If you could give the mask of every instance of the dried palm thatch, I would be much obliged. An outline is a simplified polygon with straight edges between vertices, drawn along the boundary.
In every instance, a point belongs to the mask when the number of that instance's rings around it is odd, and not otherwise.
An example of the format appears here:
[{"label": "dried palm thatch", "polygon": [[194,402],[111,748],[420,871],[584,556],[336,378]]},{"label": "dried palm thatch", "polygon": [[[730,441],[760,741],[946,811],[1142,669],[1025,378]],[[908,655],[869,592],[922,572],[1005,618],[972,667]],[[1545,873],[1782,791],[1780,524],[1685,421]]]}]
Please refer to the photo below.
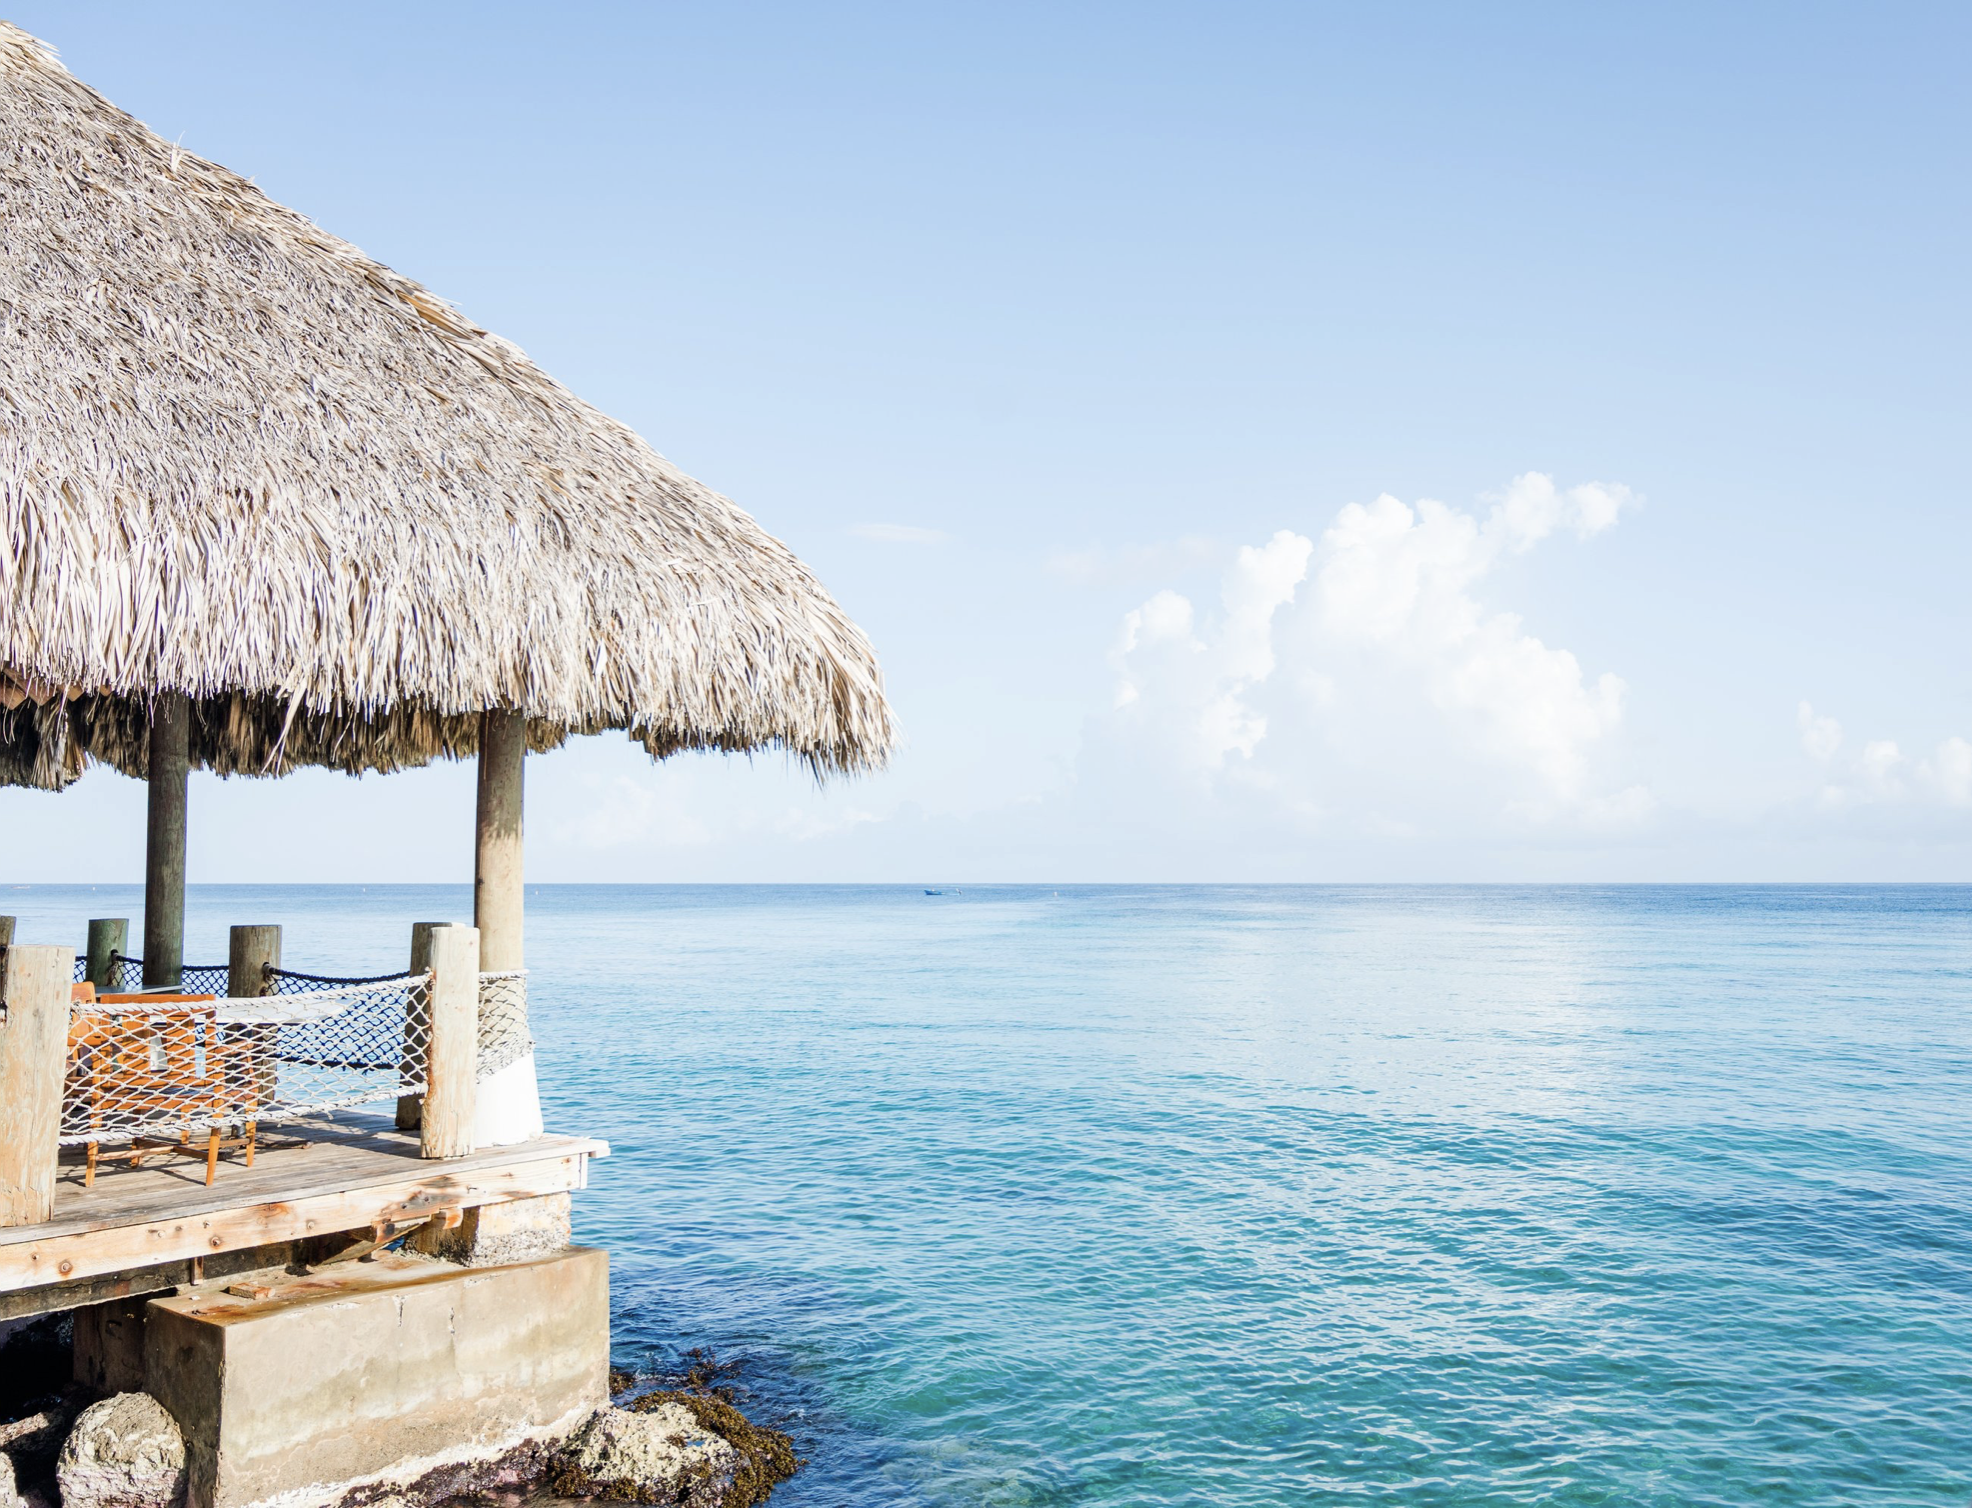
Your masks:
[{"label": "dried palm thatch", "polygon": [[192,761],[222,773],[278,774],[300,764],[382,771],[475,751],[481,710],[523,710],[536,750],[578,733],[625,728],[656,758],[684,749],[786,749],[822,774],[880,766],[895,738],[872,646],[800,561],[732,503],[680,472],[629,429],[571,395],[512,346],[225,169],[172,146],[69,75],[43,43],[0,22],[0,701],[0,781],[58,788],[94,759],[142,775],[152,697],[178,691],[193,700]]}]

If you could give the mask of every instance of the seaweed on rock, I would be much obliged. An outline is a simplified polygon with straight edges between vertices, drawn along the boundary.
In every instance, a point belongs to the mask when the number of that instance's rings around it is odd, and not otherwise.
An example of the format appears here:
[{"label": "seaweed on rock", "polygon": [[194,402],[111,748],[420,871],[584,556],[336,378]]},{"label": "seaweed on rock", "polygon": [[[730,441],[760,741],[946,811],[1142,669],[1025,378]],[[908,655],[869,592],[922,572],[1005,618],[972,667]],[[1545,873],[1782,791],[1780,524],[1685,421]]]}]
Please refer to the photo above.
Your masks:
[{"label": "seaweed on rock", "polygon": [[752,1423],[721,1393],[659,1390],[633,1400],[628,1409],[641,1412],[652,1411],[667,1403],[680,1405],[692,1413],[702,1428],[721,1437],[733,1447],[738,1457],[731,1483],[719,1502],[727,1508],[762,1505],[777,1484],[793,1475],[802,1465],[789,1435]]}]

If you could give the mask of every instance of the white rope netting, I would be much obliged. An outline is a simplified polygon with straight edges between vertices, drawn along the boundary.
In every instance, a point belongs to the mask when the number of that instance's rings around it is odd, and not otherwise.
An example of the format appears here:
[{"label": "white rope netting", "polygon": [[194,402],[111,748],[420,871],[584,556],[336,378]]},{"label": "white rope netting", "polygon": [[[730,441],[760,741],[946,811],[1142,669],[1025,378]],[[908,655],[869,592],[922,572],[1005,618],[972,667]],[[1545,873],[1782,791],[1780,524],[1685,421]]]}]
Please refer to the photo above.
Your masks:
[{"label": "white rope netting", "polygon": [[[424,1092],[429,1033],[428,972],[354,981],[269,970],[266,978],[278,994],[207,1002],[75,1004],[71,1017],[60,1143],[74,1145],[168,1135],[184,1137],[209,1128],[281,1122]],[[481,974],[477,1077],[483,1080],[533,1050],[527,1026],[525,971]]]},{"label": "white rope netting", "polygon": [[481,973],[479,978],[477,1079],[483,1081],[534,1051],[534,1043],[529,1032],[527,1017],[527,974],[525,970]]}]

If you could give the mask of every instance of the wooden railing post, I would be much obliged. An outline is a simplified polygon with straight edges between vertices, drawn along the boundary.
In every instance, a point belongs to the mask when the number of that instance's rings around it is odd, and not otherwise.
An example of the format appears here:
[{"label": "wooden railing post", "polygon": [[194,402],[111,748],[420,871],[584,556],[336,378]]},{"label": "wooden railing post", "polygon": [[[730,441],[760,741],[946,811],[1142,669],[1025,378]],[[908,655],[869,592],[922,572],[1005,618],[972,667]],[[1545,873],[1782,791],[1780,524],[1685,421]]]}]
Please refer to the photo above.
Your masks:
[{"label": "wooden railing post", "polygon": [[72,946],[11,946],[7,948],[0,997],[6,1008],[5,1026],[0,1028],[0,1227],[30,1225],[52,1219],[74,954]]},{"label": "wooden railing post", "polygon": [[121,983],[117,980],[114,956],[127,952],[129,919],[91,919],[88,924],[85,979],[94,984],[99,994],[121,990]]},{"label": "wooden railing post", "polygon": [[427,1085],[421,1128],[420,1153],[425,1158],[457,1157],[474,1151],[473,1135],[477,1094],[477,1055],[480,939],[478,928],[448,924],[432,930],[432,969]]},{"label": "wooden railing post", "polygon": [[[400,1059],[400,1074],[403,1081],[414,1082],[424,1080],[424,1048],[428,1040],[429,1000],[414,992],[408,1001],[402,1053]],[[434,930],[447,925],[433,922],[413,923],[408,970],[414,974],[428,973],[432,967],[432,937]],[[394,1126],[401,1130],[417,1130],[421,1124],[423,1097],[419,1094],[402,1094],[398,1099]]]},{"label": "wooden railing post", "polygon": [[[279,925],[233,925],[229,931],[227,996],[237,998],[254,998],[277,994],[276,983],[265,973],[268,966],[279,969],[282,956],[282,931]],[[275,1050],[279,1030],[271,1025],[236,1025],[228,1029],[229,1037],[237,1032],[255,1047],[248,1060],[257,1067],[251,1105],[254,1109],[272,1102],[277,1095],[279,1068]]]},{"label": "wooden railing post", "polygon": [[279,968],[281,963],[282,931],[280,925],[234,925],[229,930],[228,995],[235,998],[250,998],[275,994],[274,984],[266,975],[267,967]]}]

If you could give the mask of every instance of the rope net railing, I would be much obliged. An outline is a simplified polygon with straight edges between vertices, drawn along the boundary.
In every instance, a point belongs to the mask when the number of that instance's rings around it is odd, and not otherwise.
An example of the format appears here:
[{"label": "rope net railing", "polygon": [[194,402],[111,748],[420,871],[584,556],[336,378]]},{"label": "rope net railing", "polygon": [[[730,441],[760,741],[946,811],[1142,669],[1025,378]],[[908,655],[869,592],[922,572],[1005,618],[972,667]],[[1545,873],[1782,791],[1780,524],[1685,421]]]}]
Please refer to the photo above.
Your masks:
[{"label": "rope net railing", "polygon": [[[197,1003],[76,1005],[71,1012],[60,1143],[78,1145],[169,1135],[182,1138],[211,1129],[292,1121],[424,1092],[430,1032],[428,972],[362,978],[319,976],[267,967],[262,980],[270,994]],[[477,1078],[483,1081],[533,1050],[526,1024],[526,972],[481,973]]]},{"label": "rope net railing", "polygon": [[526,970],[481,973],[479,977],[477,1078],[483,1081],[533,1052],[535,1046],[528,1029]]}]

